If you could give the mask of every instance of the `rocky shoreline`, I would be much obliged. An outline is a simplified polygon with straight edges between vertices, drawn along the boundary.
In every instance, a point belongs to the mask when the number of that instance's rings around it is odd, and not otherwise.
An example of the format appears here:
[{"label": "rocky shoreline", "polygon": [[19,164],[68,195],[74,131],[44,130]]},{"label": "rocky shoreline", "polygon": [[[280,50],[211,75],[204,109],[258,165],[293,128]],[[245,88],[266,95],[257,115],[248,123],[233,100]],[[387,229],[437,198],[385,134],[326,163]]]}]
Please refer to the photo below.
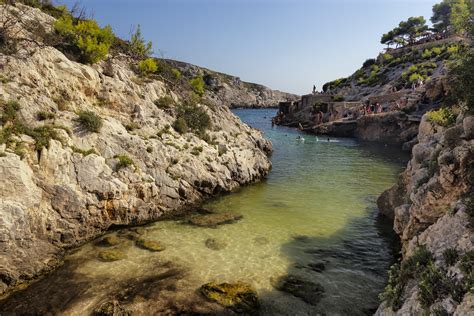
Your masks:
[{"label": "rocky shoreline", "polygon": [[[206,133],[178,132],[172,127],[179,114],[179,103],[183,101],[181,91],[174,91],[162,80],[139,77],[130,65],[130,58],[122,54],[111,56],[108,60],[92,65],[86,65],[71,60],[53,46],[29,44],[22,47],[19,54],[0,53],[2,73],[6,75],[0,87],[0,96],[2,108],[2,143],[0,147],[1,206],[0,247],[0,293],[5,294],[55,268],[60,264],[65,249],[73,248],[99,236],[112,227],[126,225],[138,225],[153,221],[196,205],[218,193],[235,190],[242,185],[257,181],[266,175],[272,167],[268,157],[272,150],[271,143],[258,131],[244,124],[222,104],[208,104],[205,100],[186,108],[209,118]],[[18,4],[9,10],[23,10],[47,29],[51,29],[55,19],[37,9]],[[22,36],[34,36],[25,28]]]}]

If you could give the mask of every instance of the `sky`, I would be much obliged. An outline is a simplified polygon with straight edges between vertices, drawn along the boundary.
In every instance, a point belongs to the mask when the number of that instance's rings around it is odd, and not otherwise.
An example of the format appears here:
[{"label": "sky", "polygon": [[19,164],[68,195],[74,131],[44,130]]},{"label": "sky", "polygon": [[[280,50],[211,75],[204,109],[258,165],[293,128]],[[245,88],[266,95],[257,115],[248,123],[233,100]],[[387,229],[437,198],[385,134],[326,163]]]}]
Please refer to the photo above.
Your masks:
[{"label": "sky", "polygon": [[[110,24],[118,37],[129,39],[131,30],[139,24],[146,39],[153,41],[155,56],[179,60],[240,77],[242,80],[263,84],[274,89],[299,94],[309,93],[314,83],[319,91],[325,82],[350,75],[359,68],[366,59],[375,57],[385,47],[379,43],[381,35],[411,16],[424,16],[429,21],[432,6],[441,0],[251,0],[79,0],[80,4],[102,25]],[[71,6],[77,0],[57,0],[56,3]]]}]

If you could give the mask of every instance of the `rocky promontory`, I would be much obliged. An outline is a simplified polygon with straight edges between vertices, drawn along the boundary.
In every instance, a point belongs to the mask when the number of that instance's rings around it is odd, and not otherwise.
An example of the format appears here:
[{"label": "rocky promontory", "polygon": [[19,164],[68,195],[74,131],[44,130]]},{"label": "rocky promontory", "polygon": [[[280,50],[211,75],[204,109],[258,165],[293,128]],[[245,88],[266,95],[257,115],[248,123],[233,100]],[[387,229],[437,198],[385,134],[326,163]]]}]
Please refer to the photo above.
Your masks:
[{"label": "rocky promontory", "polygon": [[389,49],[372,59],[366,60],[360,69],[347,78],[342,78],[326,83],[321,91],[315,91],[311,94],[304,95],[297,102],[280,102],[278,114],[274,119],[275,124],[297,127],[309,132],[321,135],[352,137],[365,141],[370,141],[401,146],[406,143],[405,147],[408,151],[415,141],[419,123],[423,114],[431,110],[439,108],[450,89],[448,72],[449,66],[456,62],[469,47],[470,43],[468,39],[460,36],[451,36],[446,38],[395,49]]},{"label": "rocky promontory", "polygon": [[179,70],[183,77],[189,79],[198,77],[202,77],[206,87],[205,96],[208,102],[218,105],[224,105],[233,108],[277,108],[280,102],[290,102],[298,100],[299,96],[294,94],[284,92],[277,90],[273,90],[263,85],[243,81],[238,77],[218,72],[184,62],[166,59],[161,61],[165,68],[168,67]]},{"label": "rocky promontory", "polygon": [[25,282],[32,280],[58,265],[65,250],[79,245],[100,235],[111,227],[125,225],[137,225],[162,218],[199,203],[217,193],[235,190],[241,185],[260,180],[272,168],[267,155],[272,151],[271,144],[260,132],[242,123],[229,109],[233,101],[222,98],[220,103],[213,104],[193,94],[190,98],[182,84],[169,82],[160,76],[137,71],[136,60],[119,50],[111,51],[107,58],[95,63],[85,63],[73,58],[75,51],[63,44],[50,44],[51,37],[57,37],[53,25],[57,19],[39,9],[18,4],[4,4],[0,10],[3,20],[16,20],[8,34],[2,34],[0,101],[1,118],[0,143],[0,294],[6,293]]}]

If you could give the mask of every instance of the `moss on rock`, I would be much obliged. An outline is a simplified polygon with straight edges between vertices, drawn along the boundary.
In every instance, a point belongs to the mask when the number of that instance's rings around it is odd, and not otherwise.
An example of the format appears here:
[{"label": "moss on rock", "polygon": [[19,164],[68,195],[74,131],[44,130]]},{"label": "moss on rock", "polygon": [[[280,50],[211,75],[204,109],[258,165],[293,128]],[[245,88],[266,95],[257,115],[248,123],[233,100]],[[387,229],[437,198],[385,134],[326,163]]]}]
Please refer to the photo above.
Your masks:
[{"label": "moss on rock", "polygon": [[145,238],[140,238],[135,241],[136,246],[143,249],[151,251],[156,252],[162,251],[166,249],[164,246],[157,242],[151,240],[143,239]]},{"label": "moss on rock", "polygon": [[233,223],[243,218],[243,216],[238,214],[229,213],[228,211],[223,213],[215,213],[203,215],[199,215],[191,217],[188,221],[189,224],[201,227],[209,227],[214,228],[220,225]]},{"label": "moss on rock", "polygon": [[238,313],[244,313],[255,314],[261,306],[256,292],[250,284],[242,282],[230,283],[224,283],[218,284],[214,282],[210,282],[201,286],[200,290],[203,295],[210,300],[216,302],[221,305],[231,309]]},{"label": "moss on rock", "polygon": [[106,247],[110,247],[118,245],[121,241],[120,240],[117,236],[113,235],[107,235],[100,239],[96,244],[98,246]]},{"label": "moss on rock", "polygon": [[106,250],[100,251],[98,255],[98,258],[102,261],[108,262],[121,260],[127,258],[127,255],[123,252],[117,249],[108,249]]}]

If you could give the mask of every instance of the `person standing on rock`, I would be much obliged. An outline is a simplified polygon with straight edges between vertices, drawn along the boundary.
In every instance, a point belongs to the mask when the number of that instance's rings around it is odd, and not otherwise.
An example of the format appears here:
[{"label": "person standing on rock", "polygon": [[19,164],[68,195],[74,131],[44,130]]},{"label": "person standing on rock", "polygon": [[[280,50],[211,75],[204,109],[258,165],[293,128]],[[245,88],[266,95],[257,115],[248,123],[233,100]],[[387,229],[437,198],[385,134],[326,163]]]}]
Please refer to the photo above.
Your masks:
[{"label": "person standing on rock", "polygon": [[313,87],[312,93],[315,94],[316,92],[316,88],[314,84]]}]

